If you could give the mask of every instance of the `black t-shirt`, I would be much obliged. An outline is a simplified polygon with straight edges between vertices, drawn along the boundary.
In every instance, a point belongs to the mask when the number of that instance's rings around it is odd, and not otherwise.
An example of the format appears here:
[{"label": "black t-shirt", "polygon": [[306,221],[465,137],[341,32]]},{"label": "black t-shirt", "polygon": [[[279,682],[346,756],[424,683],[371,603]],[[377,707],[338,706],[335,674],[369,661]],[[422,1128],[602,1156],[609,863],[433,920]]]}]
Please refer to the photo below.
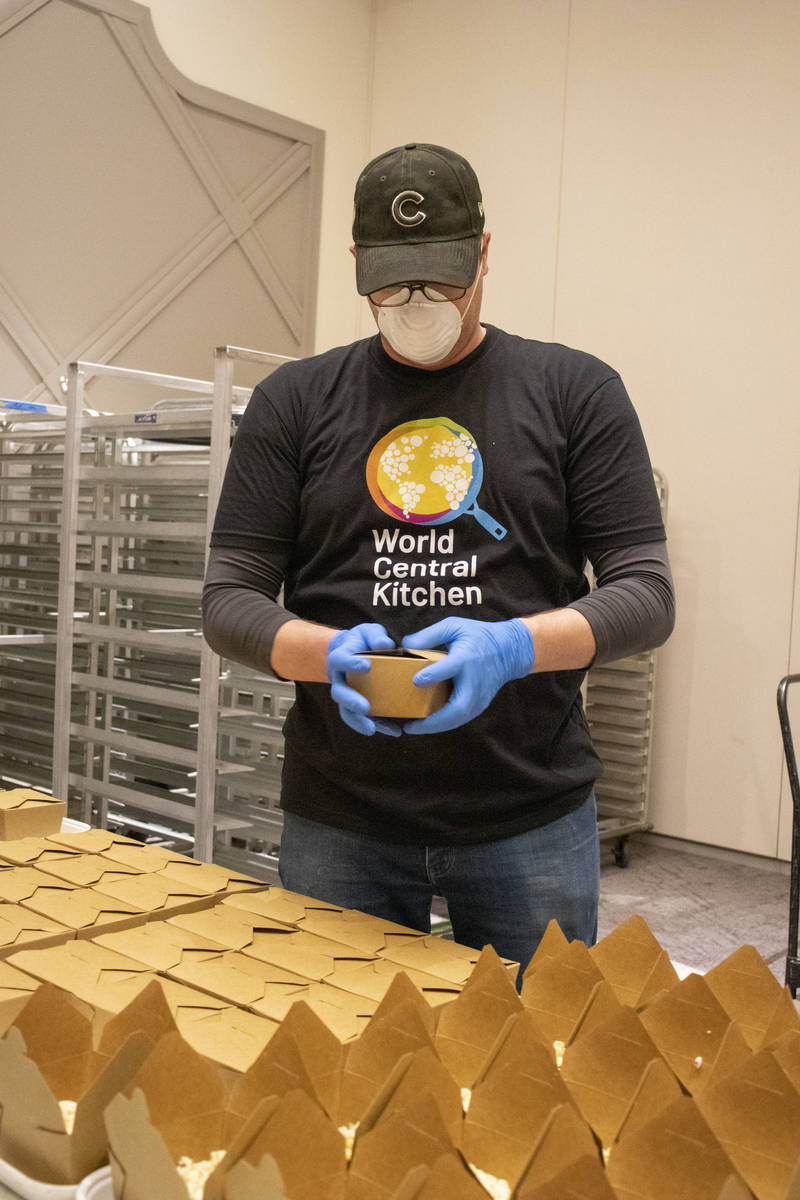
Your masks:
[{"label": "black t-shirt", "polygon": [[[585,559],[606,550],[665,538],[650,462],[636,415],[618,374],[598,359],[562,346],[526,340],[487,326],[485,337],[471,356],[441,371],[426,371],[394,362],[375,337],[282,367],[256,388],[235,436],[211,544],[265,550],[286,558],[285,607],[302,618],[344,628],[366,621],[380,621],[396,641],[449,615],[492,621],[565,606],[586,593]],[[362,737],[344,725],[325,685],[297,683],[297,700],[286,721],[282,806],[306,817],[387,840],[435,845],[479,842],[510,836],[555,819],[583,803],[600,771],[580,704],[581,670],[534,674],[504,686],[484,713],[456,731],[426,736]]]}]

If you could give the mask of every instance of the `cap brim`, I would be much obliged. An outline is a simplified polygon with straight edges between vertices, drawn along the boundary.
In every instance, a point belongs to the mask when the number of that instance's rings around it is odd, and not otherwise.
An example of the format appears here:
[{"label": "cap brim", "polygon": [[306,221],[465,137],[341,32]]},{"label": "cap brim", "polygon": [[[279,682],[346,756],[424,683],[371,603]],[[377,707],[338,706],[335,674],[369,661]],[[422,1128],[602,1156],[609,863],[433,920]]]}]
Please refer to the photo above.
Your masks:
[{"label": "cap brim", "polygon": [[394,284],[413,281],[442,283],[458,287],[468,287],[474,282],[480,256],[481,238],[480,234],[467,238],[449,241],[394,244],[386,246],[356,246],[356,278],[358,294],[365,295]]}]

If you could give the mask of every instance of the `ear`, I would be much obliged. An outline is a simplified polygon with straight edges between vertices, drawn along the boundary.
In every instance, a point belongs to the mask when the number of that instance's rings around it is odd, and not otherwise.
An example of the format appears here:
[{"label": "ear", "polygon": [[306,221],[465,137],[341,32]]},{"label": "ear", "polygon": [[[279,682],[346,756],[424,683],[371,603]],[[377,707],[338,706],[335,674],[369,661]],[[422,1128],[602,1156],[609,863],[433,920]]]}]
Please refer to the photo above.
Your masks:
[{"label": "ear", "polygon": [[482,235],[481,258],[481,276],[485,276],[488,272],[488,249],[491,238],[491,232],[486,232]]}]

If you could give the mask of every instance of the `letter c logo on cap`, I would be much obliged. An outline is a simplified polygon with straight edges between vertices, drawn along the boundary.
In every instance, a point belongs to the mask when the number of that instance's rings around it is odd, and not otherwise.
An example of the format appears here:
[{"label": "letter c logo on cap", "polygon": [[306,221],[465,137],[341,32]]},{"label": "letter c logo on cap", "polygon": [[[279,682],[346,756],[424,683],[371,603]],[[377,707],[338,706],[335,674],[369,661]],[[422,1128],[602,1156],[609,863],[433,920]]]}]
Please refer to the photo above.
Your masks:
[{"label": "letter c logo on cap", "polygon": [[414,190],[405,190],[398,194],[394,199],[391,206],[391,215],[396,223],[405,227],[411,227],[421,224],[426,218],[426,214],[418,209],[412,213],[407,213],[404,209],[407,204],[419,205],[423,202],[424,198],[420,193]]}]

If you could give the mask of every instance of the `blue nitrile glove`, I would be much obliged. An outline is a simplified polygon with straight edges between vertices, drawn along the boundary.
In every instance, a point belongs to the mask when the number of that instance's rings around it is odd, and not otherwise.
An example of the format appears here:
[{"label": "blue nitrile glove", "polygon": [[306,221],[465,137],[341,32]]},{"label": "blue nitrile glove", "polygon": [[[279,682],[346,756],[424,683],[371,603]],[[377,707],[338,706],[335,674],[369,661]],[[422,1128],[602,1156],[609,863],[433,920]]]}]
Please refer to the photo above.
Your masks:
[{"label": "blue nitrile glove", "polygon": [[532,634],[520,618],[494,622],[484,622],[465,618],[450,617],[402,639],[403,647],[413,650],[447,647],[447,656],[421,669],[414,677],[414,685],[427,686],[449,679],[454,684],[450,698],[442,708],[426,717],[403,724],[403,732],[417,734],[438,733],[454,729],[468,722],[484,711],[502,686],[510,680],[526,676],[532,670],[535,656]]},{"label": "blue nitrile glove", "polygon": [[400,736],[403,730],[399,723],[382,718],[369,716],[370,707],[367,699],[347,685],[345,677],[347,671],[364,672],[370,670],[370,664],[361,654],[365,651],[384,651],[394,649],[395,645],[382,625],[375,623],[363,623],[349,629],[340,631],[333,636],[329,644],[326,666],[327,677],[331,684],[331,696],[339,708],[341,718],[355,732],[368,736],[378,732],[393,736]]}]

